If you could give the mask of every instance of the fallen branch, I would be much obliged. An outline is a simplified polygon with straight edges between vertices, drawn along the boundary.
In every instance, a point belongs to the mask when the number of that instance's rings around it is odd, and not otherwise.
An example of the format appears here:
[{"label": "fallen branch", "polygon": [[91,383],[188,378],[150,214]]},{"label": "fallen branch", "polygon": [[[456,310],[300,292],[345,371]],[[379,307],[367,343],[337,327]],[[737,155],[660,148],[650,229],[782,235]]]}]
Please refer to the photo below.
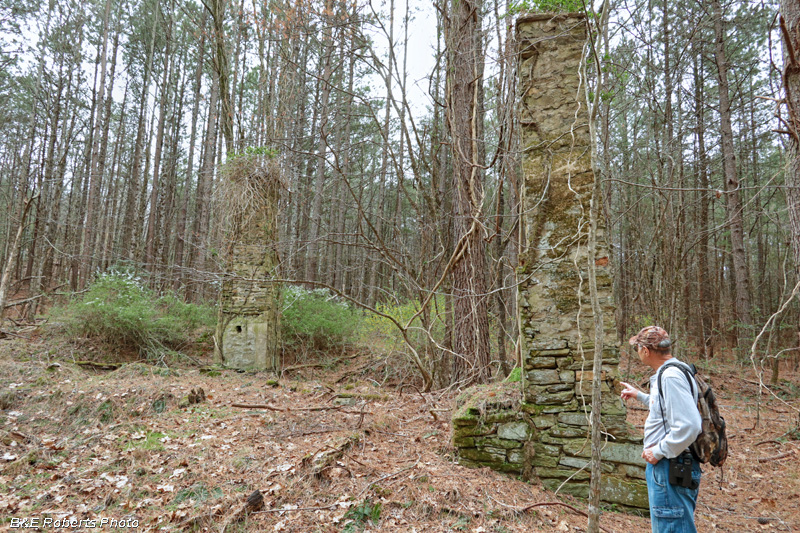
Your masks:
[{"label": "fallen branch", "polygon": [[230,405],[232,407],[250,409],[264,409],[279,412],[283,412],[287,410],[287,409],[275,407],[267,404],[252,404],[234,403]]},{"label": "fallen branch", "polygon": [[329,363],[326,362],[322,363],[313,363],[288,366],[282,369],[282,372],[286,372],[290,371],[299,370],[305,368],[316,368],[329,366]]},{"label": "fallen branch", "polygon": [[765,440],[757,443],[753,446],[759,446],[765,444],[774,444],[779,445],[779,446],[783,444],[779,441],[775,440]]},{"label": "fallen branch", "polygon": [[763,463],[777,460],[785,458],[789,456],[794,455],[795,450],[789,450],[789,451],[781,453],[777,455],[763,458],[758,458],[758,463]]},{"label": "fallen branch", "polygon": [[19,338],[26,340],[30,340],[30,338],[25,336],[21,335],[5,330],[0,330],[0,339],[4,338],[6,336],[11,336]]},{"label": "fallen branch", "polygon": [[264,409],[279,412],[311,412],[331,410],[336,410],[343,413],[350,414],[372,414],[370,411],[350,411],[342,409],[343,406],[300,408],[281,408],[266,404],[256,404],[234,403],[230,406],[232,407],[250,409]]},{"label": "fallen branch", "polygon": [[[518,510],[518,512],[526,512],[529,510],[537,507],[554,505],[558,506],[558,505],[566,507],[576,513],[585,517],[588,517],[588,514],[566,503],[553,501],[554,502],[545,502],[533,504],[527,506],[523,508]],[[600,525],[600,529],[608,533],[613,533],[605,528]]]},{"label": "fallen branch", "polygon": [[75,364],[82,367],[92,368],[96,370],[116,370],[122,365],[118,363],[100,363],[92,361],[75,361]]},{"label": "fallen branch", "polygon": [[17,301],[10,302],[5,305],[6,308],[9,308],[21,305],[38,299],[41,298],[47,294],[43,293],[38,295],[21,300]]}]

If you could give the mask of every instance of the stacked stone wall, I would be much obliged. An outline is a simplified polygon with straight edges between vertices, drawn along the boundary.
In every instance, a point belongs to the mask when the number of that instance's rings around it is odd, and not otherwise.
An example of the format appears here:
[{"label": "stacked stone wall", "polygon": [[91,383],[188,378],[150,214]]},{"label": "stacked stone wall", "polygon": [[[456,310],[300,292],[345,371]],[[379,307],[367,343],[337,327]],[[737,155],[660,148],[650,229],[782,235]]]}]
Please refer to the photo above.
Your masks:
[{"label": "stacked stone wall", "polygon": [[227,367],[245,370],[268,370],[277,368],[280,347],[279,288],[273,281],[278,263],[277,249],[278,205],[279,196],[277,179],[267,174],[255,176],[268,182],[262,189],[261,201],[249,204],[246,212],[233,213],[226,262],[227,274],[221,286],[219,313],[215,342],[215,360]]},{"label": "stacked stone wall", "polygon": [[[584,16],[576,14],[522,16],[517,23],[519,89],[518,103],[523,155],[522,224],[524,233],[518,270],[518,307],[522,358],[521,383],[503,385],[522,390],[519,405],[489,409],[480,388],[464,397],[454,419],[454,433],[462,462],[487,464],[500,470],[513,468],[529,477],[539,479],[549,489],[586,497],[589,489],[590,423],[594,326],[588,288],[588,238],[590,203],[594,183],[583,63],[587,38]],[[626,410],[618,395],[619,346],[616,341],[610,267],[602,221],[600,221],[595,262],[598,294],[604,320],[601,418],[605,437],[601,500],[630,509],[648,508],[640,432],[626,422]],[[500,428],[522,422],[528,425],[526,440],[500,438]],[[522,463],[511,460],[519,457],[516,450],[522,450]],[[512,448],[509,439],[521,444]]]}]

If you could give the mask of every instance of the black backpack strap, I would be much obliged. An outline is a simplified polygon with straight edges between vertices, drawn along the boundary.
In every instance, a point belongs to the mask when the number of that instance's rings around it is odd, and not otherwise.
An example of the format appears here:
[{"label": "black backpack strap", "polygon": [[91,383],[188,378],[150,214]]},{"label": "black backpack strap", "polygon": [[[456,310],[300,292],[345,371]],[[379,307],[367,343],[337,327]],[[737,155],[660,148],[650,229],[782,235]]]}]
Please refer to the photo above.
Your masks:
[{"label": "black backpack strap", "polygon": [[[695,365],[690,365],[690,369],[688,369],[682,364],[676,362],[674,363],[664,363],[658,371],[657,378],[659,395],[663,401],[664,395],[662,385],[662,375],[667,366],[677,367],[682,371],[687,378],[693,397],[695,393],[694,386],[694,376],[696,373],[696,369]],[[663,404],[662,409],[663,411]]]}]

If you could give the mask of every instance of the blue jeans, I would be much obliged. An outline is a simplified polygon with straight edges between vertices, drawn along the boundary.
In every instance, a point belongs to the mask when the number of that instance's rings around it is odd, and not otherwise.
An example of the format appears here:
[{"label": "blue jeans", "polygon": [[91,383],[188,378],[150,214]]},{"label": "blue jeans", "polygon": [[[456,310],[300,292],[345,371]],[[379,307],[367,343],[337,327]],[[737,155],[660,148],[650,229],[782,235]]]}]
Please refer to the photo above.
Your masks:
[{"label": "blue jeans", "polygon": [[[694,513],[699,489],[690,489],[669,484],[669,459],[664,458],[654,465],[648,463],[646,467],[646,476],[648,491],[652,533],[696,533],[696,528],[694,522]],[[693,459],[692,464],[692,478],[699,483],[701,478],[701,471],[699,463]]]}]

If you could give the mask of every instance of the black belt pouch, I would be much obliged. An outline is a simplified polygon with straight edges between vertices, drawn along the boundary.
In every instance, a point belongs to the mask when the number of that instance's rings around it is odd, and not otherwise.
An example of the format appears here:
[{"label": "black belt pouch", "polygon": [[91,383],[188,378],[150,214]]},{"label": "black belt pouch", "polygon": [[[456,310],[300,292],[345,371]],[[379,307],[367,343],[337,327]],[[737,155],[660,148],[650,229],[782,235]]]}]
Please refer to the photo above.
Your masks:
[{"label": "black belt pouch", "polygon": [[688,488],[692,490],[697,489],[699,484],[692,477],[692,455],[688,450],[674,458],[669,459],[669,483],[674,486],[678,486]]}]

